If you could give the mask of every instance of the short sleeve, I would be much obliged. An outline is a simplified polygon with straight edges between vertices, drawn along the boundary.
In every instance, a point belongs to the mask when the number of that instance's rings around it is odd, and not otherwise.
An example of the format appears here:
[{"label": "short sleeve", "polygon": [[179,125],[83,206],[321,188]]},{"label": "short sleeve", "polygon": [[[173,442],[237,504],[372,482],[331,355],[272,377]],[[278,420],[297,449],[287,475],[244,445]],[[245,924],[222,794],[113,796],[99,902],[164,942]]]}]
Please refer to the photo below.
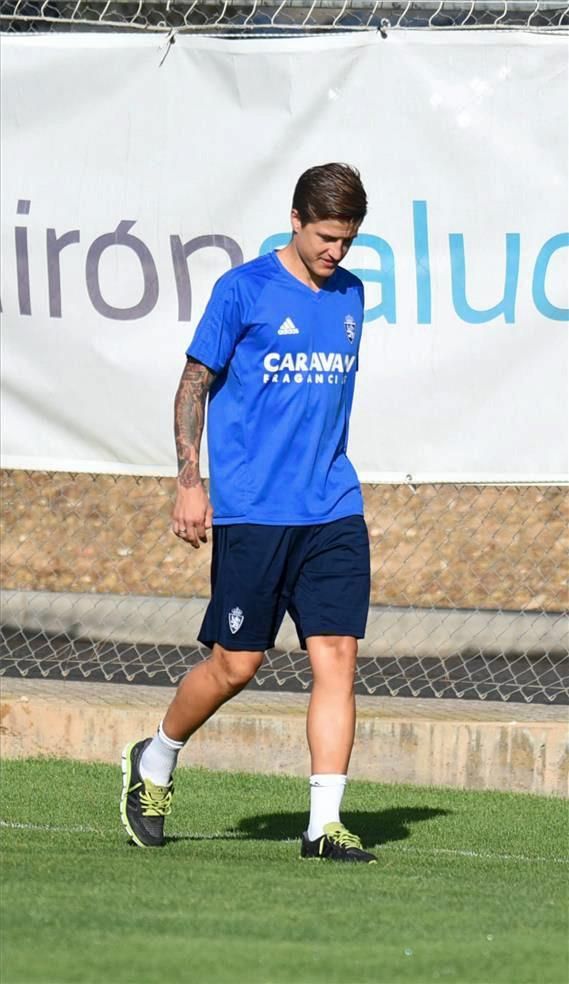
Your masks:
[{"label": "short sleeve", "polygon": [[223,370],[232,357],[236,345],[244,331],[239,303],[233,277],[230,282],[225,275],[217,281],[203,315],[198,324],[192,341],[186,351],[187,355],[204,364],[217,374]]},{"label": "short sleeve", "polygon": [[364,287],[362,282],[358,279],[357,288],[357,292],[362,311],[362,317],[364,310],[365,306]]},{"label": "short sleeve", "polygon": [[[365,306],[364,287],[362,282],[358,278],[357,289],[357,294],[360,306],[359,317],[361,320],[360,324],[363,332],[363,326],[365,314]],[[359,370],[359,351],[361,339],[361,331],[358,340],[358,349],[356,355],[356,362],[355,369],[357,373]]]}]

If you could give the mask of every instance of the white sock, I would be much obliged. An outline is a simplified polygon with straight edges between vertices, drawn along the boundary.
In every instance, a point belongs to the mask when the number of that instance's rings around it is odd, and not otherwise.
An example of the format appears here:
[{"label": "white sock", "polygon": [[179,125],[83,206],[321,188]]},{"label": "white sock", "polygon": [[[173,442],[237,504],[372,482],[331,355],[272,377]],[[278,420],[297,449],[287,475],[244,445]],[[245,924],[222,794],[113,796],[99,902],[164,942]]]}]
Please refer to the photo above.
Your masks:
[{"label": "white sock", "polygon": [[149,779],[158,786],[167,786],[175,769],[179,752],[184,746],[185,742],[176,741],[168,737],[164,732],[161,722],[154,738],[144,751],[140,761],[139,769],[142,779]]},{"label": "white sock", "polygon": [[309,840],[315,840],[324,834],[323,826],[331,822],[339,822],[339,812],[348,776],[337,774],[315,774],[310,777],[310,819],[307,833]]}]

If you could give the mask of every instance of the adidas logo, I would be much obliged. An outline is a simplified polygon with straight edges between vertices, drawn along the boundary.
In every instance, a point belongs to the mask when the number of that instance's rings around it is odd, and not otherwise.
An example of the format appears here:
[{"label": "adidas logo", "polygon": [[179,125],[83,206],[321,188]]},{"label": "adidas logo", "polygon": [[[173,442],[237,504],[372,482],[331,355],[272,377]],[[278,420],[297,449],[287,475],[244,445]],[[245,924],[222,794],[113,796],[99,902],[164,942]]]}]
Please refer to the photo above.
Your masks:
[{"label": "adidas logo", "polygon": [[299,334],[299,329],[295,325],[291,318],[288,316],[278,329],[277,335],[286,335]]}]

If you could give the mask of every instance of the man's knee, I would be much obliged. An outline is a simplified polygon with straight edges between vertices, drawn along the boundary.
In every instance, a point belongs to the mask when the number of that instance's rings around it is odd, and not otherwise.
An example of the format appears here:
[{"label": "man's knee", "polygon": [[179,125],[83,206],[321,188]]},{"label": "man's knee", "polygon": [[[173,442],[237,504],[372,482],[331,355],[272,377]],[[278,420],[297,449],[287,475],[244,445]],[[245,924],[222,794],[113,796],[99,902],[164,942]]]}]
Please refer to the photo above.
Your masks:
[{"label": "man's knee", "polygon": [[210,659],[212,668],[218,677],[229,690],[237,692],[248,684],[262,664],[264,653],[260,652],[234,651],[225,650],[220,644],[216,644]]},{"label": "man's knee", "polygon": [[315,681],[321,680],[330,684],[337,684],[342,682],[347,686],[352,687],[355,673],[358,648],[357,640],[350,636],[322,636],[309,639],[307,643]]}]

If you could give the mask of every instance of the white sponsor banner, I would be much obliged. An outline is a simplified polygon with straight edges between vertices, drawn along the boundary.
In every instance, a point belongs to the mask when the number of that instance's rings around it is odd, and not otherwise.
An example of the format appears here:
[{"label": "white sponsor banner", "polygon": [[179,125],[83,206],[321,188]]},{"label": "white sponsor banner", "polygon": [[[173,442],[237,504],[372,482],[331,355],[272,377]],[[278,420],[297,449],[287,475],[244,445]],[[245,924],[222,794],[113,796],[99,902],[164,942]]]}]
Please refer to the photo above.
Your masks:
[{"label": "white sponsor banner", "polygon": [[360,168],[370,202],[369,214],[345,263],[365,280],[367,312],[349,448],[363,481],[560,481],[567,476],[567,51],[565,38],[532,34],[391,32],[387,40],[375,35],[233,41],[179,36],[164,60],[164,41],[153,37],[79,35],[2,38],[2,66],[4,165],[2,175],[3,462],[4,466],[145,474],[175,474],[171,405],[188,345],[214,282],[227,268],[287,242],[291,195],[297,176],[309,166],[333,160],[348,161]]}]

